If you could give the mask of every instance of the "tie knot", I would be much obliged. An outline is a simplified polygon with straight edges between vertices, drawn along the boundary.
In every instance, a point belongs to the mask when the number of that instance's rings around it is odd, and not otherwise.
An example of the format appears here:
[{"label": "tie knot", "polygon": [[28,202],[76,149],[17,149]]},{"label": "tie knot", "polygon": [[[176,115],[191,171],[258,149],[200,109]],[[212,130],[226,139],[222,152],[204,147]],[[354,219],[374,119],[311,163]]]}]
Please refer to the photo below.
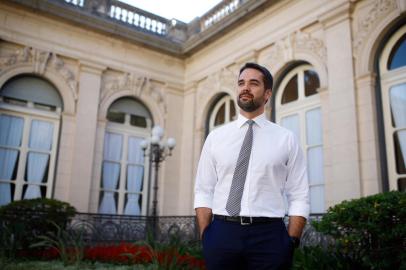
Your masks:
[{"label": "tie knot", "polygon": [[252,126],[255,122],[254,121],[250,119],[249,121],[248,119],[246,123],[250,126]]}]

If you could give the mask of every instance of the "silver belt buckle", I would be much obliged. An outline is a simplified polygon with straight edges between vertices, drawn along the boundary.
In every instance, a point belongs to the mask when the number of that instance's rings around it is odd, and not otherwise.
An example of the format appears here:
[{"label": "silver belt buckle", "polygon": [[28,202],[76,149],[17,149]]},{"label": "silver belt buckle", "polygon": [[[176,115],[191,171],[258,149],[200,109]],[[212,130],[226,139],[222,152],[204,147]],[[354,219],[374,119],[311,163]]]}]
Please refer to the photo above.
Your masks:
[{"label": "silver belt buckle", "polygon": [[252,217],[249,217],[250,221],[248,223],[243,221],[243,218],[245,217],[240,217],[240,224],[243,225],[251,225],[252,223]]}]

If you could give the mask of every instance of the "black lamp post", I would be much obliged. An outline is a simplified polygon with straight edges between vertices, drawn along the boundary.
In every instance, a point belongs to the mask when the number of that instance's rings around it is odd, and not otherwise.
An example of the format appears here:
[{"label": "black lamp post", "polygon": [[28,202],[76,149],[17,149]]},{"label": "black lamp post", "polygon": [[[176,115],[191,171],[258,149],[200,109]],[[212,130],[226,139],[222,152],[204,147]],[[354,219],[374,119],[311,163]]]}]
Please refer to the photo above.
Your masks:
[{"label": "black lamp post", "polygon": [[[154,169],[153,197],[152,206],[153,228],[154,237],[156,236],[156,232],[157,207],[158,201],[157,197],[158,193],[158,180],[159,164],[164,161],[167,156],[171,156],[171,153],[175,146],[176,142],[174,138],[169,138],[165,141],[163,140],[164,130],[159,126],[155,126],[152,130],[152,137],[141,142],[141,147],[144,152],[144,156],[149,156],[150,170],[152,166]],[[147,209],[147,213],[149,213],[149,209]],[[149,175],[151,176],[151,170]],[[149,187],[148,192],[149,194]],[[151,177],[148,178],[151,179]]]}]

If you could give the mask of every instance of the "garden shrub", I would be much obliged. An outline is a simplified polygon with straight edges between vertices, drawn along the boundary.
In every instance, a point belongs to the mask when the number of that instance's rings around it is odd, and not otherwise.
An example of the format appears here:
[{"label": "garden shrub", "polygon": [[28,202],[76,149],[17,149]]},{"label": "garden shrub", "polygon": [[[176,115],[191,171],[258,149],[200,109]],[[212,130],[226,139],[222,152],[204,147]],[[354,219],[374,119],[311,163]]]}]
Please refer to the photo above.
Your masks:
[{"label": "garden shrub", "polygon": [[295,250],[294,255],[292,270],[328,270],[332,269],[337,270],[343,270],[354,269],[361,270],[363,269],[361,265],[355,261],[348,257],[347,257],[333,249],[325,249],[319,246],[303,246],[305,247]]},{"label": "garden shrub", "polygon": [[36,199],[22,200],[12,202],[4,206],[0,207],[0,226],[2,226],[0,233],[3,249],[8,248],[7,253],[11,255],[15,254],[15,251],[19,249],[28,249],[30,245],[38,241],[37,237],[56,230],[54,223],[56,224],[61,228],[65,228],[69,220],[74,216],[76,211],[74,207],[67,203],[53,199],[41,198]]},{"label": "garden shrub", "polygon": [[406,224],[406,193],[402,192],[392,191],[349,201],[345,201],[330,208],[320,221],[315,221],[313,224],[318,231],[330,235],[335,239],[336,245],[336,249],[341,255],[359,263],[361,268],[370,269],[403,269],[406,265]]}]

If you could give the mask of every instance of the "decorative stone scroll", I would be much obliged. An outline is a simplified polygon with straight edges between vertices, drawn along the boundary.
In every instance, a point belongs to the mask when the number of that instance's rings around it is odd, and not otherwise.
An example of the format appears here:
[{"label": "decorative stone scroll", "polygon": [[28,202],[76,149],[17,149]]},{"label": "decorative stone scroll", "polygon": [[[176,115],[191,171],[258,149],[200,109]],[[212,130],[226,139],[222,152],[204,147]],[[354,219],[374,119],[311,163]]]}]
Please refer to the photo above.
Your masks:
[{"label": "decorative stone scroll", "polygon": [[361,49],[368,35],[373,32],[378,22],[386,18],[388,14],[389,14],[398,8],[396,0],[375,0],[373,5],[371,5],[370,9],[362,15],[358,17],[357,26],[357,30],[355,34],[355,38],[353,42],[354,52],[356,58],[359,54]]},{"label": "decorative stone scroll", "polygon": [[126,73],[121,76],[111,79],[103,79],[102,86],[101,98],[103,101],[106,97],[111,96],[112,93],[125,90],[130,90],[134,96],[140,96],[147,83],[148,79],[146,77],[140,76],[134,74]]},{"label": "decorative stone scroll", "polygon": [[266,62],[278,67],[296,58],[296,55],[301,52],[311,54],[317,57],[321,62],[325,63],[327,59],[327,51],[324,43],[322,40],[315,38],[310,34],[299,31],[297,31],[280,40],[276,41],[270,51]]},{"label": "decorative stone scroll", "polygon": [[211,74],[202,81],[198,86],[197,90],[198,100],[206,102],[208,98],[213,97],[217,93],[227,91],[231,92],[236,89],[237,75],[237,71],[235,71],[230,68],[222,68],[221,70],[215,73]]},{"label": "decorative stone scroll", "polygon": [[294,52],[304,51],[306,52],[310,52],[315,55],[325,63],[326,63],[327,59],[327,51],[324,43],[322,40],[314,38],[309,34],[298,31],[295,36],[295,41]]},{"label": "decorative stone scroll", "polygon": [[0,75],[7,70],[14,67],[25,65],[32,65],[32,72],[39,75],[44,75],[49,70],[53,71],[66,81],[66,83],[69,87],[75,100],[77,100],[78,96],[77,89],[77,81],[74,74],[65,64],[63,60],[54,53],[47,51],[43,51],[35,48],[29,47],[24,47],[23,49],[17,50],[14,54],[0,58]]},{"label": "decorative stone scroll", "polygon": [[152,99],[154,103],[156,103],[161,111],[163,115],[166,115],[167,109],[167,105],[165,93],[166,84],[159,84],[146,77],[135,74],[129,73],[124,73],[124,74],[112,77],[103,76],[101,95],[101,104],[105,104],[106,100],[113,95],[119,92],[124,92],[129,95],[140,98],[145,97]]}]

